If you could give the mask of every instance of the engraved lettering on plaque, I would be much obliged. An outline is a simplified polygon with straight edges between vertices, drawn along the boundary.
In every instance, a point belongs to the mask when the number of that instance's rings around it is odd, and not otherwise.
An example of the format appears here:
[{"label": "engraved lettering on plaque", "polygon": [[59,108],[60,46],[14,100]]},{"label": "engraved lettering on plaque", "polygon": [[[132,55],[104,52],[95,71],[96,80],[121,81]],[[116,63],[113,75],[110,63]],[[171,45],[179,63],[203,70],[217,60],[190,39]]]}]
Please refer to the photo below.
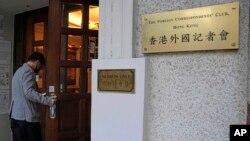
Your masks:
[{"label": "engraved lettering on plaque", "polygon": [[134,93],[135,89],[135,69],[107,69],[105,70],[98,70],[98,91],[110,91],[123,92],[127,92]]}]

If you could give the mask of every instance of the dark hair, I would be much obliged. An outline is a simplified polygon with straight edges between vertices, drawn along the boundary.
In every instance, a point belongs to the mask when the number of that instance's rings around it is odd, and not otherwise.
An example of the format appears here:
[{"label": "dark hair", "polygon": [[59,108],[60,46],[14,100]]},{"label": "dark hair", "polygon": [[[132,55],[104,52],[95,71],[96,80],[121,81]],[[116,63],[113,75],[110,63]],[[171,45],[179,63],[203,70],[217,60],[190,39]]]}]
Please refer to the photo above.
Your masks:
[{"label": "dark hair", "polygon": [[33,52],[28,58],[28,61],[34,61],[39,60],[41,64],[45,65],[45,59],[42,53],[37,52]]}]

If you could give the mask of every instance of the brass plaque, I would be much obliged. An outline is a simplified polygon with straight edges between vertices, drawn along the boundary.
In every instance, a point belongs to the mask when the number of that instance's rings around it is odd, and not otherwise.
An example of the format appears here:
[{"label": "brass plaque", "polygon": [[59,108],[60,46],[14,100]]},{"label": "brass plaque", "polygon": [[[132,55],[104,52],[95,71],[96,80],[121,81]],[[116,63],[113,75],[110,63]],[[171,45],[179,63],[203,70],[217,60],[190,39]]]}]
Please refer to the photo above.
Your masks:
[{"label": "brass plaque", "polygon": [[98,70],[98,91],[110,91],[123,92],[127,92],[134,93],[135,89],[135,69],[108,69],[106,70]]},{"label": "brass plaque", "polygon": [[207,50],[230,49],[239,49],[239,2],[232,3],[212,6],[191,9],[168,12],[152,14],[144,15],[142,17],[142,52],[145,53],[168,52],[184,51]]}]

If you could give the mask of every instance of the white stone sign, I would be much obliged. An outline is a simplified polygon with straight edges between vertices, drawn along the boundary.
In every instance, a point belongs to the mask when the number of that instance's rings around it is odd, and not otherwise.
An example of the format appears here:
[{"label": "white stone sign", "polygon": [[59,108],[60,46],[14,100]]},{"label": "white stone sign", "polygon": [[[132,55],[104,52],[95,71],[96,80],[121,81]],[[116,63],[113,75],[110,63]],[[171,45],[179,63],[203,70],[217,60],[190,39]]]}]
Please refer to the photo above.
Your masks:
[{"label": "white stone sign", "polygon": [[[113,59],[93,60],[92,67],[92,102],[91,125],[91,140],[94,141],[144,141],[144,126],[145,128],[144,119],[144,114],[145,108],[144,102],[146,98],[147,94],[146,85],[147,80],[146,79],[146,68],[147,64],[145,58],[135,58],[133,59]],[[97,74],[99,69],[135,69],[135,94],[124,94],[124,92],[114,92],[98,91],[97,82],[98,81]]]}]

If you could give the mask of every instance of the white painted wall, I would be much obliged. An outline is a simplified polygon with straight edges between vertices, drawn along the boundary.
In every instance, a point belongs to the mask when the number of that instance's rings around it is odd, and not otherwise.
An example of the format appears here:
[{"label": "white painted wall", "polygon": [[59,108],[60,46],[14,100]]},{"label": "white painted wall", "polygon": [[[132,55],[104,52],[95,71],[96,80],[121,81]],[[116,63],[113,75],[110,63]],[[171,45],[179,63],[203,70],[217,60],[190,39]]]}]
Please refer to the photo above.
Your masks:
[{"label": "white painted wall", "polygon": [[[93,60],[92,67],[92,95],[91,134],[91,140],[94,141],[144,141],[144,136],[145,132],[144,127],[145,126],[144,121],[144,99],[146,99],[147,93],[147,81],[146,76],[147,64],[145,58],[135,58],[133,59],[103,59]],[[121,92],[115,92],[99,91],[97,90],[98,82],[98,70],[104,70],[107,69],[135,69],[135,93]]]},{"label": "white painted wall", "polygon": [[99,38],[99,43],[98,50],[102,53],[97,54],[99,59],[124,58],[132,58],[132,54],[133,28],[133,0],[101,0],[99,1],[100,11],[100,16]]}]

